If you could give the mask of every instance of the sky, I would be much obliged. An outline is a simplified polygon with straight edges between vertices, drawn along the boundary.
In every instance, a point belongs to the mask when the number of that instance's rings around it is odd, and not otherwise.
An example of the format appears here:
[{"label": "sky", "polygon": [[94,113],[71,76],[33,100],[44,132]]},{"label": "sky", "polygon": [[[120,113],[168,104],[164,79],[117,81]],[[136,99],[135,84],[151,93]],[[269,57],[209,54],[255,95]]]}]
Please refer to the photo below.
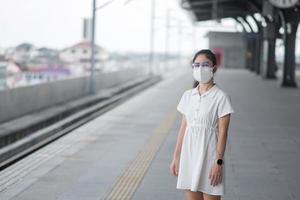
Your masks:
[{"label": "sky", "polygon": [[[91,16],[91,12],[92,0],[1,0],[0,15],[0,47],[8,47],[17,45],[23,42],[29,42],[38,47],[47,47],[61,49],[72,45],[82,40],[82,23],[83,18]],[[149,52],[150,48],[150,16],[151,0],[131,0],[125,5],[123,3],[129,0],[115,0],[110,4],[102,9],[97,10],[96,31],[96,42],[105,48],[109,51],[116,51]],[[178,51],[190,53],[197,49],[208,47],[208,41],[204,36],[208,30],[235,31],[241,29],[236,23],[231,20],[222,20],[222,26],[216,22],[210,21],[194,24],[189,13],[180,8],[180,0],[156,0],[155,39],[154,49],[157,53],[166,51],[166,38],[168,38],[168,51],[176,53]],[[170,25],[168,37],[166,33],[166,15],[168,8],[170,11]],[[98,0],[96,4],[101,5],[110,0]],[[179,31],[179,20],[181,23],[181,35]]]},{"label": "sky", "polygon": [[[84,17],[91,17],[91,12],[92,0],[1,0],[1,4],[0,11],[1,15],[0,20],[0,47],[5,47],[14,46],[24,42],[29,42],[38,47],[44,46],[61,49],[79,42],[82,38],[82,21]],[[147,52],[150,48],[150,10],[151,0],[132,0],[124,6],[125,0],[116,0],[104,8],[97,11],[96,32],[96,40],[98,44],[111,51],[136,51]],[[207,43],[206,39],[201,39],[204,34],[204,30],[198,30],[198,28],[194,28],[190,15],[179,7],[179,0],[156,0],[155,37],[155,43],[154,48],[156,52],[164,52],[166,48],[166,10],[170,9],[170,16],[169,43],[168,48],[170,52],[177,52],[180,46],[181,51],[192,51],[198,41],[200,46],[206,47]],[[178,19],[181,23],[181,44],[178,43],[179,38]],[[96,4],[101,5],[109,0],[98,0]]]}]

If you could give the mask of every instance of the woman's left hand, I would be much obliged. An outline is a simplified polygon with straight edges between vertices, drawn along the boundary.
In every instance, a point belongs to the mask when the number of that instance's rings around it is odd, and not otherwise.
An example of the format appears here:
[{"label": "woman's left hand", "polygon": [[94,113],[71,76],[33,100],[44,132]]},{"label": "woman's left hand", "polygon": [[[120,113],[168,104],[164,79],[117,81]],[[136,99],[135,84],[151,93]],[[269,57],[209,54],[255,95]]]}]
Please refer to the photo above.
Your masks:
[{"label": "woman's left hand", "polygon": [[209,179],[211,179],[211,180],[210,184],[214,186],[215,186],[219,183],[221,183],[222,179],[222,166],[217,164],[218,163],[214,163],[210,171],[209,175]]}]

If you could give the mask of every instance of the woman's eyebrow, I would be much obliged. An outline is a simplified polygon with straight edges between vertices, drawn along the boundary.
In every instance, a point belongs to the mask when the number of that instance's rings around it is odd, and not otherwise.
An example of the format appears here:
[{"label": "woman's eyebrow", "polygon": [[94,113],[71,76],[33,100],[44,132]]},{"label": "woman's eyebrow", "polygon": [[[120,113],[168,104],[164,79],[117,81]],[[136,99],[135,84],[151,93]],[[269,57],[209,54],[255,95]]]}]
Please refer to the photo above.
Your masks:
[{"label": "woman's eyebrow", "polygon": [[209,63],[209,61],[205,61],[201,62],[196,62],[194,63],[204,64]]}]

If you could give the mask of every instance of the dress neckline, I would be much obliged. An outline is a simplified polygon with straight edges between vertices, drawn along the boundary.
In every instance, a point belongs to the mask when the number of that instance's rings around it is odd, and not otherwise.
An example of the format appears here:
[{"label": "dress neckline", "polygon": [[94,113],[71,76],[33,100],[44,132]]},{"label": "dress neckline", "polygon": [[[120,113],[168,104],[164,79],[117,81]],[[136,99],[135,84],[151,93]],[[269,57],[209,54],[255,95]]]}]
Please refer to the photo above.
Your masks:
[{"label": "dress neckline", "polygon": [[217,84],[215,83],[214,82],[213,86],[206,91],[204,93],[200,94],[199,89],[200,88],[198,88],[200,84],[197,85],[195,89],[196,89],[198,95],[200,96],[204,96],[208,94],[212,91],[217,87]]}]

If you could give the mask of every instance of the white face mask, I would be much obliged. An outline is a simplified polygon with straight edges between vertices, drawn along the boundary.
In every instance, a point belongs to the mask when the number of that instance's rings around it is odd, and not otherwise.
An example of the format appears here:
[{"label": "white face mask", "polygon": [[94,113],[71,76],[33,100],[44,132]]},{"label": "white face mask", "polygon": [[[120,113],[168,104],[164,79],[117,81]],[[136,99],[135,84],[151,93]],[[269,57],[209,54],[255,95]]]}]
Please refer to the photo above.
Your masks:
[{"label": "white face mask", "polygon": [[205,83],[209,82],[212,77],[213,79],[213,68],[209,67],[195,67],[197,68],[193,68],[193,76],[195,80],[196,80],[200,83]]}]

